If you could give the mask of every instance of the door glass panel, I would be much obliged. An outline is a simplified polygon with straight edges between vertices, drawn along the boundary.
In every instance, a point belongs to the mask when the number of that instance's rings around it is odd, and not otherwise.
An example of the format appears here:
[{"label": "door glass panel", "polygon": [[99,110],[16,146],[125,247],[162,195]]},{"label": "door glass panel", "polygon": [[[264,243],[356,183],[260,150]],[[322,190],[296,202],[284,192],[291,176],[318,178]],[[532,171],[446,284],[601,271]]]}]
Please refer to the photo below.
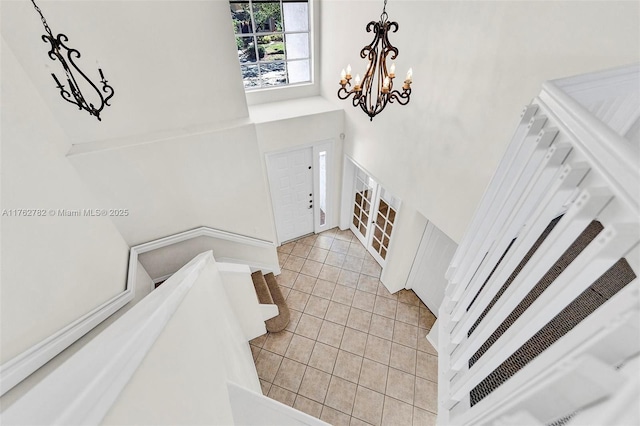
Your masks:
[{"label": "door glass panel", "polygon": [[360,233],[363,238],[367,238],[367,231],[369,224],[369,215],[371,207],[371,200],[373,192],[373,186],[375,183],[368,175],[361,170],[358,170],[354,185],[354,213],[353,218],[354,232]]},{"label": "door glass panel", "polygon": [[376,226],[374,233],[375,238],[377,238],[379,240],[383,239],[382,238],[382,232],[380,228]]},{"label": "door glass panel", "polygon": [[326,223],[326,214],[327,206],[326,208],[327,200],[326,202],[327,180],[327,165],[326,160],[327,152],[322,150],[319,154],[319,192],[318,197],[320,212],[320,226],[324,226]]},{"label": "door glass panel", "polygon": [[374,233],[371,240],[370,247],[382,260],[385,260],[390,243],[390,241],[397,210],[399,206],[399,200],[382,187],[380,194],[380,199],[378,205],[378,210],[376,213],[376,217]]}]

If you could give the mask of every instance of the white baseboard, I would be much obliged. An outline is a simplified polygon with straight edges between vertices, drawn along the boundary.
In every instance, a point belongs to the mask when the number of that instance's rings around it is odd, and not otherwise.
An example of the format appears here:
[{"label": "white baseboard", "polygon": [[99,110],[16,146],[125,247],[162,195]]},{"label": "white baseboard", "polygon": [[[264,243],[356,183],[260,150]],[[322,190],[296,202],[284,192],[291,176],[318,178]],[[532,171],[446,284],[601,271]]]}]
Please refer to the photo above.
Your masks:
[{"label": "white baseboard", "polygon": [[52,335],[33,346],[0,366],[0,396],[4,394],[91,330],[134,298],[137,278],[137,253],[131,249],[129,259],[129,265],[127,281],[125,290],[106,301],[101,305]]}]

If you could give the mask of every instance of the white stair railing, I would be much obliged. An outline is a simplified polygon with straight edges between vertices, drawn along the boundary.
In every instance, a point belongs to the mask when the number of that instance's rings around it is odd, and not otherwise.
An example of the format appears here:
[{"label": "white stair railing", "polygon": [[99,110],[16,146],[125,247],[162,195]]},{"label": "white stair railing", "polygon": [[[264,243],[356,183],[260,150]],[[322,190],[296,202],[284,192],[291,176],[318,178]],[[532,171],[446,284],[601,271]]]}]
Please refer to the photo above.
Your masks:
[{"label": "white stair railing", "polygon": [[571,424],[571,418],[598,405],[606,413],[608,401],[628,400],[618,392],[638,390],[631,377],[617,371],[620,364],[636,358],[640,352],[639,326],[640,300],[640,158],[637,144],[627,138],[640,116],[640,68],[636,66],[545,83],[542,92],[524,110],[512,140],[446,273],[449,282],[439,314],[439,424],[514,424],[525,420],[532,424],[547,424],[560,419]]}]

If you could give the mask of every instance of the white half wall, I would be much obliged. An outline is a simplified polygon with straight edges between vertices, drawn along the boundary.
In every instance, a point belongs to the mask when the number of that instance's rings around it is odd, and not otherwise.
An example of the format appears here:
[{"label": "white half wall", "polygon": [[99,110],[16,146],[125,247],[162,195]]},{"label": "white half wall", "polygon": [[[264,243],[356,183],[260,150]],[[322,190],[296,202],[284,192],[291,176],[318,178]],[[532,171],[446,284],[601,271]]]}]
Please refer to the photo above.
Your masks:
[{"label": "white half wall", "polygon": [[274,244],[264,243],[258,245],[236,242],[208,236],[199,236],[194,238],[149,251],[140,254],[138,258],[154,280],[167,277],[175,272],[200,253],[211,250],[215,258],[228,262],[242,263],[254,268],[266,270],[279,274],[277,252]]},{"label": "white half wall", "polygon": [[227,387],[227,379],[255,392],[262,393],[249,345],[230,305],[216,265],[212,265],[203,270],[144,359],[103,420],[103,425],[192,425],[196,424],[219,425],[230,425],[234,423]]}]

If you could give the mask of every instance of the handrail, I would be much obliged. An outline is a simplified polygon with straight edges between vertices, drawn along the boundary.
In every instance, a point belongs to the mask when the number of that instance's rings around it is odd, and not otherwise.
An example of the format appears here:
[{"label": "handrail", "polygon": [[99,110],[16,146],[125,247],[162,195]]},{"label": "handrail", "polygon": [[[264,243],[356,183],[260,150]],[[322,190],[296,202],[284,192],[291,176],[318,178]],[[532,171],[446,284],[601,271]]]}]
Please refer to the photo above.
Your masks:
[{"label": "handrail", "polygon": [[[0,366],[0,396],[4,394],[11,389],[106,319],[134,299],[136,287],[138,256],[143,253],[202,236],[258,247],[266,248],[275,247],[273,242],[204,226],[202,226],[134,246],[130,248],[127,278],[125,289],[102,304],[45,339],[1,365]],[[276,262],[272,271],[279,274],[279,268]]]},{"label": "handrail", "polygon": [[164,285],[153,292],[92,340],[71,358],[46,377],[23,397],[5,410],[1,416],[3,424],[98,424],[121,392],[184,298],[205,268],[215,262],[211,251],[198,255],[167,281]]},{"label": "handrail", "polygon": [[595,117],[573,98],[552,82],[545,82],[541,94],[533,101],[540,104],[546,114],[557,117],[556,121],[564,134],[572,135],[572,145],[582,153],[594,167],[612,183],[612,187],[620,191],[619,195],[623,198],[626,204],[633,208],[636,212],[640,212],[640,201],[637,196],[637,192],[640,187],[640,172],[637,167],[638,152],[630,142],[616,133],[608,126]]},{"label": "handrail", "polygon": [[228,241],[266,247],[273,247],[276,245],[271,241],[265,240],[204,226],[177,233],[131,247],[139,254],[184,241],[201,236],[205,236],[209,237],[222,239]]},{"label": "handrail", "polygon": [[[543,128],[530,131],[529,140],[522,141],[525,123],[521,121],[514,137],[465,234],[448,272],[449,285],[439,315],[439,424],[467,424],[490,423],[523,410],[545,424],[554,419],[543,399],[563,397],[571,389],[581,389],[582,372],[564,381],[562,390],[552,384],[564,378],[566,371],[549,370],[549,366],[585,355],[601,360],[603,380],[614,378],[616,364],[636,353],[638,346],[626,337],[628,318],[638,319],[638,278],[640,267],[638,221],[640,214],[640,147],[634,143],[640,118],[640,98],[637,94],[640,66],[634,65],[614,70],[546,82],[527,108],[534,116],[528,122],[528,130],[538,121],[544,123]],[[559,316],[583,309],[579,297],[601,284],[600,277],[611,277],[623,257],[627,263],[625,277],[610,278],[620,284],[581,315],[569,330],[557,325]],[[555,407],[564,415],[595,402],[587,393],[575,392]],[[592,222],[602,227],[602,232],[590,240],[580,237]],[[603,356],[596,348],[604,345],[618,356]],[[509,171],[523,172],[524,179],[515,181]],[[607,388],[607,394],[613,394],[618,385]],[[558,217],[562,219],[550,228],[550,223]],[[564,256],[573,246],[581,248]],[[550,337],[552,326],[559,334]],[[546,143],[540,142],[548,135],[553,135]],[[533,143],[541,145],[539,151],[534,150]],[[513,363],[515,357],[525,363]]]}]

